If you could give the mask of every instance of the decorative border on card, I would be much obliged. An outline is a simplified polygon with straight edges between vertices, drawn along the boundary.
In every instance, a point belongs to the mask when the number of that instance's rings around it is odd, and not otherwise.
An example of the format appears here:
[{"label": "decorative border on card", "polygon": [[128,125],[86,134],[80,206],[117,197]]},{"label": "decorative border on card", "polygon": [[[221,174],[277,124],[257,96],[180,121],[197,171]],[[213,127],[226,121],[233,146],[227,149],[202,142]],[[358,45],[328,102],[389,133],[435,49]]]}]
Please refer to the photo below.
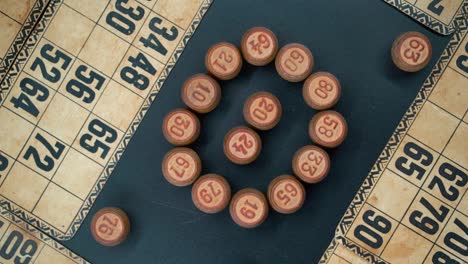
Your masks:
[{"label": "decorative border on card", "polygon": [[[424,12],[422,11],[412,4],[411,4],[404,0],[382,0],[384,1],[420,23],[443,35],[447,35],[451,34],[455,31],[457,27],[455,23],[455,19],[448,25],[445,24]],[[458,17],[460,13],[466,12],[466,2],[462,4],[462,7],[457,11],[458,13],[453,17]]]},{"label": "decorative border on card", "polygon": [[25,222],[21,219],[10,212],[0,207],[0,215],[8,221],[13,224],[24,230],[44,243],[60,252],[62,254],[72,259],[77,263],[82,264],[89,264],[89,262],[84,259],[68,249],[47,235],[41,232],[36,228]]},{"label": "decorative border on card", "polygon": [[[334,238],[326,250],[319,263],[324,264],[329,260],[335,247],[337,242],[334,240],[348,241],[345,237],[346,233],[351,226],[355,218],[366,201],[372,190],[378,180],[413,122],[435,86],[448,64],[453,55],[467,34],[468,26],[468,21],[466,16],[467,12],[462,12],[455,17],[454,24],[457,30],[448,44],[428,78],[424,82],[422,87],[415,99],[401,120],[366,178],[344,214],[336,230]],[[356,248],[361,248],[356,245],[349,247],[351,242],[341,243],[360,255]],[[465,11],[468,7],[468,1],[465,1],[462,8]],[[376,261],[370,263],[380,263]]]},{"label": "decorative border on card", "polygon": [[[213,1],[214,0],[204,0],[197,12],[194,16],[191,23],[177,47],[166,64],[160,76],[152,88],[150,93],[144,102],[124,136],[96,182],[90,193],[87,197],[71,225],[65,233],[61,231],[35,216],[35,215],[23,209],[7,199],[0,198],[0,206],[6,209],[47,234],[60,240],[67,240],[72,238],[81,225],[117,164],[128,144],[150,107],[177,61],[180,57],[188,42],[198,27]],[[58,9],[63,0],[52,0],[45,12],[43,17],[19,54],[17,59],[10,69],[0,86],[1,91],[5,96],[18,76],[32,52],[34,46],[38,43],[48,24]]]},{"label": "decorative border on card", "polygon": [[[35,4],[28,15],[28,16],[14,40],[11,44],[8,50],[0,64],[0,83],[3,80],[10,67],[14,63],[16,58],[21,50],[23,46],[28,39],[30,35],[33,31],[38,21],[40,21],[42,15],[48,4],[50,0],[37,0]],[[0,103],[2,100],[2,92],[0,89]]]}]

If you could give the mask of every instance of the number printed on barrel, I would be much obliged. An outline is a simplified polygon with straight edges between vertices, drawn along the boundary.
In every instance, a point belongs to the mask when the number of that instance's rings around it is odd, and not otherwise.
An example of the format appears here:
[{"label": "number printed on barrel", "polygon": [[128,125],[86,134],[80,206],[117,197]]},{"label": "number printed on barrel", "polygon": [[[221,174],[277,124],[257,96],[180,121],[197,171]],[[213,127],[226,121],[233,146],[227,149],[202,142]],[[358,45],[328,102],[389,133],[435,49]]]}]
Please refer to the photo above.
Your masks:
[{"label": "number printed on barrel", "polygon": [[[185,0],[179,3],[184,9],[174,11],[175,3],[161,1],[109,0],[105,1],[90,1],[87,5],[73,1],[61,1],[54,4],[53,15],[46,23],[43,32],[39,32],[27,48],[30,54],[16,77],[12,79],[9,91],[0,108],[0,121],[10,125],[0,127],[0,194],[13,212],[27,218],[43,231],[59,239],[70,238],[87,213],[82,213],[86,199],[101,189],[95,185],[105,179],[111,171],[105,170],[111,159],[118,160],[120,156],[114,156],[123,137],[130,138],[154,96],[148,98],[164,81],[160,74],[167,75],[177,59],[174,52],[178,46],[182,51],[181,39],[193,33],[192,23],[200,20],[198,13],[201,7],[210,3]],[[180,116],[171,120],[167,130],[177,144],[187,144],[194,141],[199,134],[198,119],[187,125],[187,119]],[[185,164],[173,168],[181,175]],[[62,208],[55,211],[49,208]],[[184,163],[179,159],[178,164]]]},{"label": "number printed on barrel", "polygon": [[270,37],[264,33],[260,32],[253,34],[248,39],[249,48],[255,52],[259,55],[265,54],[263,53],[272,46],[272,41]]},{"label": "number printed on barrel", "polygon": [[221,42],[212,46],[208,51],[205,58],[205,65],[210,73],[222,80],[228,80],[234,78],[240,72],[242,65],[242,58],[239,51],[236,46],[230,43],[226,42]]},{"label": "number printed on barrel", "polygon": [[274,33],[270,30],[264,27],[253,27],[246,32],[242,37],[241,42],[241,48],[243,55],[247,62],[254,65],[258,66],[262,66],[267,64],[272,61],[275,57],[278,49],[278,41]]},{"label": "number printed on barrel", "polygon": [[214,206],[209,204],[214,204],[215,206],[218,202],[219,204],[219,199],[222,193],[221,188],[221,187],[218,182],[212,181],[208,181],[208,182],[201,185],[200,187],[199,196],[204,203],[210,207]]},{"label": "number printed on barrel", "polygon": [[426,60],[429,55],[430,57],[430,49],[428,46],[427,42],[423,39],[416,37],[410,37],[406,39],[401,43],[400,52],[406,63],[414,65],[418,64]]},{"label": "number printed on barrel", "polygon": [[254,151],[253,146],[254,148],[254,141],[253,137],[249,134],[245,133],[242,133],[238,135],[233,139],[231,147],[234,148],[235,152],[238,156],[242,157],[246,157],[251,156]]},{"label": "number printed on barrel", "polygon": [[285,58],[283,66],[289,71],[291,72],[295,72],[299,71],[299,66],[300,68],[302,64],[306,64],[309,63],[306,58],[306,56],[304,52],[298,49],[292,49],[292,50],[288,52],[286,56],[288,56],[289,57]]}]

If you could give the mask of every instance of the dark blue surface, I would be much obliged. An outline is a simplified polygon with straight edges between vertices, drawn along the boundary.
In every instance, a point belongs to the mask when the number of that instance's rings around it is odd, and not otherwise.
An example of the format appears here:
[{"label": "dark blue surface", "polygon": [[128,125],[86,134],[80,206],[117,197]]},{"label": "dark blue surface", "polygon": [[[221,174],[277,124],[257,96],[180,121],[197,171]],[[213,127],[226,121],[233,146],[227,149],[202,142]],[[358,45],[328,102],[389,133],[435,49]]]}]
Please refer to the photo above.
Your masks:
[{"label": "dark blue surface", "polygon": [[[317,263],[332,238],[337,224],[374,162],[443,50],[449,39],[435,34],[381,1],[311,0],[268,1],[264,0],[215,0],[169,77],[86,220],[74,238],[64,244],[93,263],[246,263]],[[189,187],[177,188],[168,184],[162,176],[160,163],[165,153],[172,148],[164,139],[161,130],[162,119],[172,109],[183,106],[180,96],[180,88],[185,79],[198,72],[204,72],[204,55],[209,46],[220,41],[229,41],[238,45],[242,35],[248,28],[259,25],[267,26],[277,34],[281,46],[290,42],[299,42],[308,46],[314,54],[316,62],[315,71],[330,71],[340,79],[343,91],[336,109],[344,115],[349,125],[348,139],[338,149],[329,151],[332,161],[331,171],[327,179],[320,184],[306,186],[308,196],[304,206],[297,214],[286,216],[273,212],[261,227],[251,230],[242,229],[233,223],[227,210],[217,215],[207,215],[200,212],[192,204]],[[193,147],[203,159],[203,173],[212,172],[224,175],[231,184],[234,192],[244,187],[255,187],[265,192],[270,180],[283,173],[292,173],[291,158],[297,149],[311,142],[307,134],[308,122],[315,112],[303,102],[301,84],[292,84],[282,80],[276,73],[274,64],[261,68],[245,65],[239,77],[232,81],[221,83],[223,95],[220,105],[211,113],[201,116],[202,135]],[[223,154],[222,141],[226,132],[234,126],[245,124],[242,115],[242,104],[250,94],[262,90],[267,90],[278,96],[283,106],[283,119],[272,131],[260,133],[264,147],[258,160],[247,167],[231,164]],[[414,30],[427,34],[433,45],[433,58],[428,67],[419,73],[407,74],[396,69],[391,62],[390,49],[393,40],[401,33]],[[132,224],[131,234],[125,243],[115,248],[104,248],[92,239],[89,229],[91,217],[97,210],[106,206],[118,206],[129,214]]]}]

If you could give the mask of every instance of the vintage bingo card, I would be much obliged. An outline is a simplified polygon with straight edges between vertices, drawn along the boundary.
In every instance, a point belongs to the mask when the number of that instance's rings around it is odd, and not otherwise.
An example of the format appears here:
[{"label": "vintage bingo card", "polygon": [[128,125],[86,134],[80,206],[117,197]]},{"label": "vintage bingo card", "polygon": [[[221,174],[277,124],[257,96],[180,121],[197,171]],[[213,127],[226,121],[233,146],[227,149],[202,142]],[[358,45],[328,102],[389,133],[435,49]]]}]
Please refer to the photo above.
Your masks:
[{"label": "vintage bingo card", "polygon": [[337,229],[334,239],[319,263],[446,263],[459,264],[468,262],[468,87],[468,51],[467,20],[462,17],[456,21],[458,29],[413,103],[400,123],[343,217]]},{"label": "vintage bingo card", "polygon": [[7,264],[48,264],[52,263],[61,264],[84,264],[88,262],[62,246],[54,240],[4,209],[0,209],[0,263]]},{"label": "vintage bingo card", "polygon": [[446,35],[453,33],[457,26],[454,21],[457,14],[462,13],[467,11],[466,0],[383,0],[393,6],[405,14],[435,31],[441,34]]},{"label": "vintage bingo card", "polygon": [[2,206],[57,239],[69,239],[76,232],[105,183],[173,66],[211,3],[211,0],[161,0],[155,1],[137,0],[53,0],[45,11],[43,19],[37,26],[38,34],[32,34],[27,43],[35,43],[22,51],[30,55],[26,58],[19,58],[15,63],[20,66],[10,69],[2,85],[7,90],[0,109],[0,135],[0,201]]},{"label": "vintage bingo card", "polygon": [[[6,73],[35,26],[50,0],[0,0],[0,82],[4,78]],[[0,93],[0,102],[1,100],[1,91]]]}]

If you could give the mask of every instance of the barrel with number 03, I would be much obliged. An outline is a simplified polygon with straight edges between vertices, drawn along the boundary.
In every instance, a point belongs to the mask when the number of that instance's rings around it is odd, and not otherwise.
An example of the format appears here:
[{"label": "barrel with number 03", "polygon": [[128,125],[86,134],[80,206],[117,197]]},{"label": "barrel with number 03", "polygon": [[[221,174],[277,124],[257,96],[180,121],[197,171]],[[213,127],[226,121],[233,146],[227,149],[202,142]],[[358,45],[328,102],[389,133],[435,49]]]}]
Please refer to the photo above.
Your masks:
[{"label": "barrel with number 03", "polygon": [[130,222],[128,217],[125,212],[118,208],[111,207],[107,207],[101,209],[93,216],[91,224],[91,231],[92,235],[97,242],[105,246],[115,246],[123,242],[127,237],[130,230]]},{"label": "barrel with number 03", "polygon": [[246,228],[253,228],[258,226],[262,224],[267,218],[269,209],[267,201],[263,193],[255,189],[251,188],[247,188],[239,191],[234,195],[231,201],[230,208],[230,214],[234,222],[240,226]]},{"label": "barrel with number 03", "polygon": [[231,196],[231,189],[229,184],[224,177],[216,174],[207,174],[200,177],[195,183],[192,188],[192,200],[196,207],[203,212],[211,214],[217,213],[223,210],[229,203]]}]

